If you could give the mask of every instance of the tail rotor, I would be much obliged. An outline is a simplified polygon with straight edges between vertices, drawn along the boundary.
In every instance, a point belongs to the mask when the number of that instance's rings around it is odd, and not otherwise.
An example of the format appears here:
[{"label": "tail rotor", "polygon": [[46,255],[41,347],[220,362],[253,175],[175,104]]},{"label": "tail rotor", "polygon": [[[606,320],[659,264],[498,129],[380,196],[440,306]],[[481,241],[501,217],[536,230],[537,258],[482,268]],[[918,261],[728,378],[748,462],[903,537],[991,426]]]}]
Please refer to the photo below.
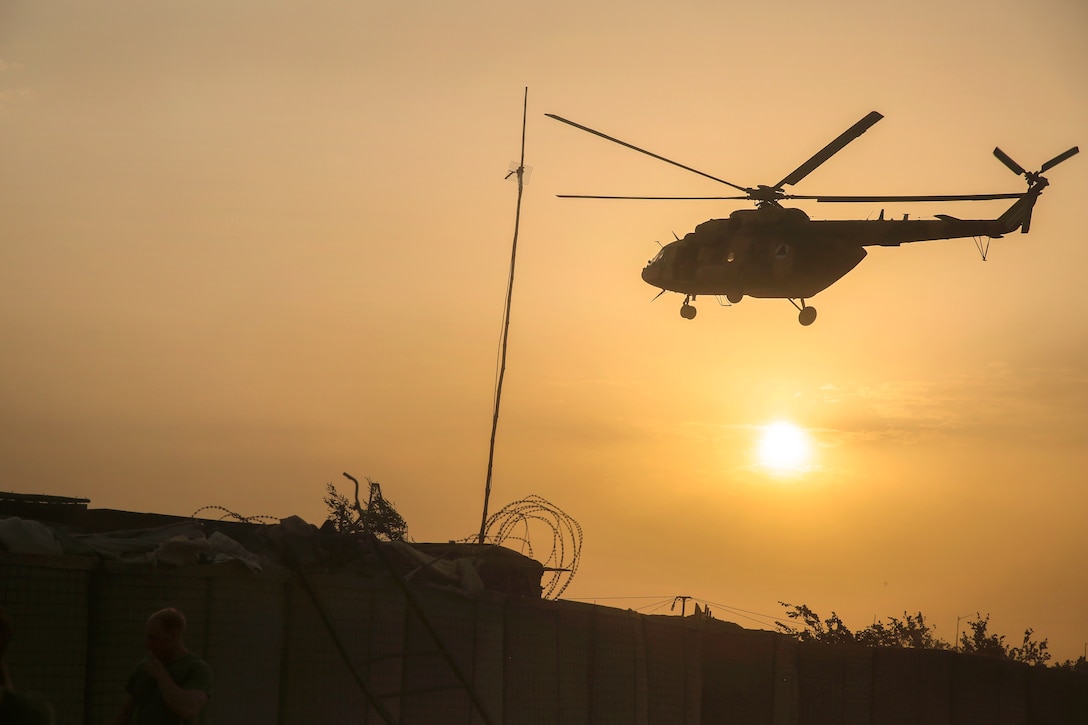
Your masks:
[{"label": "tail rotor", "polygon": [[1048,184],[1047,180],[1042,174],[1078,153],[1080,148],[1075,146],[1044,163],[1037,172],[1028,172],[1008,155],[999,148],[995,147],[994,154],[1004,165],[1016,174],[1025,178],[1028,184],[1028,192],[1034,194],[1030,205],[1024,210],[1020,227],[1021,233],[1028,233],[1031,225],[1031,214],[1034,204],[1034,200]]},{"label": "tail rotor", "polygon": [[1003,164],[1017,175],[1025,178],[1031,188],[1037,185],[1042,180],[1046,180],[1040,175],[1080,152],[1079,147],[1075,146],[1045,162],[1037,172],[1029,172],[999,148],[995,146],[994,154]]}]

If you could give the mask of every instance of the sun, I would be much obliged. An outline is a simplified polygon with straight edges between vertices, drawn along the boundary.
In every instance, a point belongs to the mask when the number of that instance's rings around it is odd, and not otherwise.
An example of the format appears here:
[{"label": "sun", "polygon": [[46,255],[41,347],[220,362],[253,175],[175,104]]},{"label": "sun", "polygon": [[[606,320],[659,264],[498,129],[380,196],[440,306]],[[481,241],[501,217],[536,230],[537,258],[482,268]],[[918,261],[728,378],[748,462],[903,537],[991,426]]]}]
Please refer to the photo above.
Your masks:
[{"label": "sun", "polygon": [[779,473],[793,473],[803,471],[810,458],[811,448],[808,436],[801,428],[789,422],[779,421],[762,427],[758,447],[758,459],[761,466]]}]

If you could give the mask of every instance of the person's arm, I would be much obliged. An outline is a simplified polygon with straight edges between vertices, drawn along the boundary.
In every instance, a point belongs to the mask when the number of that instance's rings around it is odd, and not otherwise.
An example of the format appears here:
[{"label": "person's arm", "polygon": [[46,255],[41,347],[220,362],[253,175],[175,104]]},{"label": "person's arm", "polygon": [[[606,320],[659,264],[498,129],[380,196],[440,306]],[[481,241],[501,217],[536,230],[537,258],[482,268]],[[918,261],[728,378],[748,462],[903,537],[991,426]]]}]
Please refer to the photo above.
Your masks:
[{"label": "person's arm", "polygon": [[147,662],[147,670],[158,683],[160,693],[167,706],[173,713],[186,720],[197,717],[207,703],[208,697],[207,692],[194,688],[184,689],[174,682],[162,663],[157,657],[149,656]]},{"label": "person's arm", "polygon": [[116,725],[129,725],[133,714],[134,704],[130,694],[126,699],[116,718]]}]

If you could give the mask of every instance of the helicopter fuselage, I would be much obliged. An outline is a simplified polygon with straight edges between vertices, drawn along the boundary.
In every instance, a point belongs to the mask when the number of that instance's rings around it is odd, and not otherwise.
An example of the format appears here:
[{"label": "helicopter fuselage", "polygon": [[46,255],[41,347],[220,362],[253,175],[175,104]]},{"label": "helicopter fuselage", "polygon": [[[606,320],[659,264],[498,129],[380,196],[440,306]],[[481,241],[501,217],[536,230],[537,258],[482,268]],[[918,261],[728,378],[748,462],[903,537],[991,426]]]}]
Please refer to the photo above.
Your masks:
[{"label": "helicopter fuselage", "polygon": [[811,227],[814,223],[799,209],[775,208],[771,210],[737,210],[726,219],[712,219],[700,224],[682,239],[666,245],[641,273],[644,281],[656,287],[689,295],[723,295],[738,302],[742,296],[766,298],[807,298],[828,287],[856,266],[867,254],[862,247],[845,239],[826,239],[825,235],[814,236]]},{"label": "helicopter fuselage", "polygon": [[800,209],[769,205],[753,210],[736,210],[727,219],[712,219],[702,223],[683,238],[669,244],[643,269],[642,279],[657,288],[691,295],[721,295],[736,303],[743,297],[807,299],[833,284],[857,266],[866,257],[866,246],[898,246],[904,243],[964,237],[998,237],[1016,228],[1021,222],[1013,208],[999,219],[963,220],[945,216],[937,219],[917,219],[834,220],[812,220]]}]

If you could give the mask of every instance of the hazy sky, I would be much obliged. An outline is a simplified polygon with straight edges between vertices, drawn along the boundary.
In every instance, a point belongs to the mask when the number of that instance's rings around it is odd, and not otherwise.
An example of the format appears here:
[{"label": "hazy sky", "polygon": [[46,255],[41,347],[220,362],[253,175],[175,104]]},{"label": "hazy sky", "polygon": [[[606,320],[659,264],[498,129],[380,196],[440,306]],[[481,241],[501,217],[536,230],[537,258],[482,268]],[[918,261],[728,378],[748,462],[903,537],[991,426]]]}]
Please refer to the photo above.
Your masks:
[{"label": "hazy sky", "polygon": [[[0,0],[0,490],[90,497],[93,506],[188,515],[201,506],[322,521],[324,485],[346,472],[380,481],[420,542],[466,537],[478,530],[517,188],[503,177],[519,153],[523,89],[529,87],[525,196],[491,508],[537,493],[575,517],[586,531],[582,562],[568,597],[691,597],[777,616],[779,599],[838,613],[853,627],[920,609],[949,641],[958,616],[982,612],[1014,645],[1026,626],[1048,639],[1057,660],[1079,656],[1088,637],[1088,335],[1084,200],[1088,195],[1088,155],[1054,168],[1029,233],[994,241],[984,264],[969,239],[874,250],[854,272],[812,300],[821,317],[803,329],[787,301],[747,299],[728,309],[701,298],[696,321],[681,320],[677,294],[657,299],[638,273],[662,243],[746,204],[727,202],[617,202],[556,199],[556,193],[716,195],[729,189],[557,123],[542,114],[556,113],[739,184],[772,184],[872,109],[886,118],[796,187],[798,194],[1018,192],[1024,184],[990,155],[996,144],[1029,169],[1088,137],[1088,6],[1078,0],[873,3],[569,2],[67,2]],[[780,419],[806,429],[816,450],[806,473],[775,477],[754,464],[759,428]],[[1005,203],[885,206],[887,215],[997,216]],[[875,218],[881,206],[797,203],[815,218]]]}]

